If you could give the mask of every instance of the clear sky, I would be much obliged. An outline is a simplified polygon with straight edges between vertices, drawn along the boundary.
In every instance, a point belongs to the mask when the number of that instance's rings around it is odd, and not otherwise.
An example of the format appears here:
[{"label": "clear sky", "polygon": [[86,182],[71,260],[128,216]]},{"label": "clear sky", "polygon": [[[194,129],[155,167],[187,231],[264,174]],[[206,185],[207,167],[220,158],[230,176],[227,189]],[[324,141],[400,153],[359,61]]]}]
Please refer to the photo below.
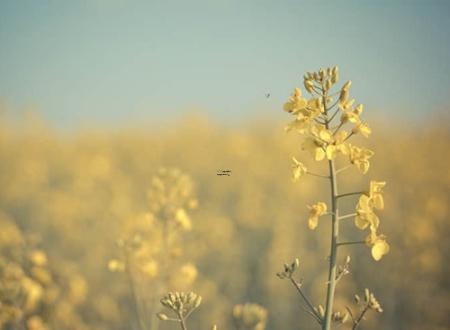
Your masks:
[{"label": "clear sky", "polygon": [[[260,113],[263,117],[278,110],[295,85],[300,85],[303,72],[325,66],[339,64],[343,79],[350,78],[354,81],[352,93],[368,107],[386,114],[423,116],[449,106],[450,82],[450,1],[346,1],[186,0],[144,1],[122,0],[0,0],[0,99],[17,112],[29,105],[36,106],[46,119],[61,127],[90,123],[116,124],[145,120],[155,121],[193,109],[202,109],[218,120],[236,120]],[[265,98],[267,91],[272,95],[269,99]]]}]

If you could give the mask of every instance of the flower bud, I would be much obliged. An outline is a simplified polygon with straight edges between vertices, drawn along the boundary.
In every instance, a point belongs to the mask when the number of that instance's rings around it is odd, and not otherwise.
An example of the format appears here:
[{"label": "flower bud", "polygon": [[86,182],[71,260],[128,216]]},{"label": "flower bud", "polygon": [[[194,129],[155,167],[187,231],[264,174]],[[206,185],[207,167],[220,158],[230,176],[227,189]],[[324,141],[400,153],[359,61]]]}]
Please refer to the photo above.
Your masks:
[{"label": "flower bud", "polygon": [[360,115],[363,111],[363,104],[358,104],[355,108],[354,110],[355,114]]},{"label": "flower bud", "polygon": [[312,81],[313,80],[311,80],[307,79],[309,80],[304,80],[304,85],[306,90],[310,93],[314,92],[313,91],[313,87],[314,85]]},{"label": "flower bud", "polygon": [[348,90],[350,87],[352,83],[350,80],[346,82],[342,88],[344,90]]},{"label": "flower bud", "polygon": [[157,315],[158,319],[163,320],[161,321],[165,321],[169,319],[167,315],[163,313],[158,313]]},{"label": "flower bud", "polygon": [[341,90],[339,99],[341,103],[343,103],[348,99],[349,95],[349,93],[347,89],[342,88]]}]

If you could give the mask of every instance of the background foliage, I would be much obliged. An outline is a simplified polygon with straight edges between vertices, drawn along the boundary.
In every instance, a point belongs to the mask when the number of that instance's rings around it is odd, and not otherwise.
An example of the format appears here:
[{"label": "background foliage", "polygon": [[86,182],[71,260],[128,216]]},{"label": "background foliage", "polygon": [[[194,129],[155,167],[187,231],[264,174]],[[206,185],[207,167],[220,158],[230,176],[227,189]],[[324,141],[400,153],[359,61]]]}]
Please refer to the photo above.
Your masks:
[{"label": "background foliage", "polygon": [[[190,115],[164,128],[80,131],[68,137],[55,133],[42,122],[32,121],[18,125],[2,120],[0,128],[0,298],[0,323],[7,329],[129,329],[137,324],[126,273],[109,271],[108,265],[119,253],[117,242],[131,226],[139,226],[140,215],[150,212],[153,206],[148,193],[154,177],[161,167],[176,168],[190,177],[199,206],[188,212],[193,227],[177,237],[167,258],[176,257],[177,262],[162,266],[163,260],[151,257],[152,265],[138,284],[139,294],[152,298],[151,284],[170,275],[170,281],[164,281],[167,290],[192,290],[203,296],[203,303],[189,321],[192,329],[206,329],[215,322],[222,329],[231,329],[233,305],[248,302],[259,303],[268,309],[267,329],[314,329],[314,321],[298,307],[298,297],[289,285],[275,276],[283,264],[298,257],[305,290],[316,304],[325,303],[316,299],[324,296],[329,235],[327,226],[319,226],[313,236],[307,228],[308,211],[305,206],[326,195],[329,183],[309,177],[292,184],[290,161],[293,151],[301,158],[298,139],[284,133],[282,126],[261,122],[227,129],[200,116]],[[372,124],[375,132],[369,146],[376,154],[370,168],[371,178],[387,180],[388,185],[385,190],[386,209],[381,213],[383,231],[388,237],[391,250],[379,263],[370,259],[370,249],[345,247],[341,255],[351,254],[353,273],[340,282],[338,291],[337,309],[368,285],[384,307],[384,314],[369,316],[365,329],[450,329],[449,267],[446,259],[449,248],[450,133],[447,117],[439,121],[417,124],[407,128],[391,123]],[[364,188],[368,182],[353,169],[344,174],[342,191],[359,185]],[[216,171],[232,169],[232,176],[217,176]],[[152,232],[150,241],[158,245],[158,233]],[[164,321],[159,328],[168,330],[172,324]],[[362,234],[355,229],[352,238]],[[349,209],[356,201],[349,199]]]}]

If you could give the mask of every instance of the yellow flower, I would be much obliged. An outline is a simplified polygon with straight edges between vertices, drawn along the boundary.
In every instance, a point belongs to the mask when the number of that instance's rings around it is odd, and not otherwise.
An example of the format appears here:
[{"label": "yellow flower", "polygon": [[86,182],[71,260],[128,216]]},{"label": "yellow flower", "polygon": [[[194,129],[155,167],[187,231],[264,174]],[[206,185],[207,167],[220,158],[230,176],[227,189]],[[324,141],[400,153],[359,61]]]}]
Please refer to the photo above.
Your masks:
[{"label": "yellow flower", "polygon": [[175,221],[179,224],[181,228],[187,231],[191,230],[192,229],[192,225],[191,221],[189,217],[184,209],[181,208],[177,210],[175,217]]},{"label": "yellow flower", "polygon": [[372,204],[374,208],[381,210],[384,209],[384,200],[382,194],[382,190],[385,186],[387,182],[381,181],[372,181],[374,180],[370,181],[370,187],[369,196]]},{"label": "yellow flower", "polygon": [[298,180],[300,177],[306,173],[307,173],[307,169],[304,165],[304,164],[300,162],[294,157],[292,157],[292,162],[293,162],[292,166],[293,170],[293,180],[294,182]]},{"label": "yellow flower", "polygon": [[300,88],[295,88],[293,95],[289,97],[289,101],[284,104],[284,110],[290,113],[296,114],[299,111],[305,108],[307,108],[306,107],[308,103],[306,99],[302,97],[302,94]]},{"label": "yellow flower", "polygon": [[154,260],[150,260],[139,267],[140,271],[149,278],[154,278],[158,275],[159,269],[158,263]]},{"label": "yellow flower", "polygon": [[47,263],[47,257],[44,251],[40,250],[33,250],[31,253],[30,258],[33,264],[37,266],[45,266]]},{"label": "yellow flower", "polygon": [[329,160],[334,159],[337,153],[339,152],[345,155],[348,154],[348,147],[345,143],[345,141],[348,136],[348,132],[346,131],[338,131],[333,137],[333,143],[328,145],[326,148],[326,153],[327,157]]},{"label": "yellow flower", "polygon": [[352,130],[352,131],[354,134],[361,133],[364,137],[368,138],[371,133],[372,132],[370,127],[365,123],[359,122],[361,123],[357,123],[357,124]]},{"label": "yellow flower", "polygon": [[318,225],[318,221],[320,216],[324,215],[327,211],[327,205],[323,202],[319,202],[307,208],[311,209],[310,210],[310,213],[308,221],[308,225],[309,229],[314,230]]},{"label": "yellow flower", "polygon": [[180,274],[184,281],[189,285],[193,283],[197,277],[198,273],[197,269],[193,264],[189,263],[185,264],[180,268]]},{"label": "yellow flower", "polygon": [[108,262],[108,267],[109,271],[114,272],[121,272],[125,270],[125,264],[122,262],[116,259],[113,259]]},{"label": "yellow flower", "polygon": [[364,174],[368,171],[369,167],[370,164],[368,160],[374,155],[374,152],[368,149],[364,148],[360,148],[349,144],[349,155],[350,161],[351,163],[356,165],[359,170]]},{"label": "yellow flower", "polygon": [[307,138],[306,138],[302,145],[302,149],[311,153],[313,157],[316,161],[319,161],[324,159],[326,155],[324,148],[323,148],[321,143],[314,138],[310,137],[309,137]]},{"label": "yellow flower", "polygon": [[285,131],[288,132],[295,129],[298,133],[303,134],[304,134],[311,124],[311,123],[310,119],[302,115],[298,115],[296,119],[288,124],[285,128]]},{"label": "yellow flower", "polygon": [[366,244],[371,247],[371,253],[374,260],[379,261],[383,256],[389,252],[390,248],[389,244],[385,241],[386,237],[382,235],[377,236],[376,234],[372,232],[367,236],[366,240]]},{"label": "yellow flower", "polygon": [[375,232],[379,225],[379,219],[377,215],[373,212],[371,203],[371,199],[366,195],[361,195],[358,203],[356,209],[357,214],[355,218],[355,223],[356,227],[362,230],[366,228],[370,225],[370,231]]}]

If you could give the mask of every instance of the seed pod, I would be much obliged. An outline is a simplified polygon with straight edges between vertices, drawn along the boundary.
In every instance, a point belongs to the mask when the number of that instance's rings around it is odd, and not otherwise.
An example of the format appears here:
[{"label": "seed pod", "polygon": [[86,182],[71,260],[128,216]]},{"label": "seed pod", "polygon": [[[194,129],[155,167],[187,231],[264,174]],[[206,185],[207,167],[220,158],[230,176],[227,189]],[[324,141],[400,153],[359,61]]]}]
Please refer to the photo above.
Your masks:
[{"label": "seed pod", "polygon": [[332,84],[331,80],[327,80],[325,83],[325,89],[328,90],[331,88]]},{"label": "seed pod", "polygon": [[325,313],[324,309],[322,305],[319,305],[318,308],[319,315],[322,317],[324,317]]},{"label": "seed pod", "polygon": [[202,297],[201,296],[197,296],[197,298],[194,303],[194,308],[195,308],[199,307],[202,301]]},{"label": "seed pod", "polygon": [[359,304],[360,300],[360,299],[359,295],[355,294],[354,297],[355,302],[358,304]]},{"label": "seed pod", "polygon": [[169,319],[167,315],[163,313],[158,313],[157,315],[158,319],[163,320],[161,321],[165,321]]},{"label": "seed pod", "polygon": [[365,291],[365,302],[366,302],[368,303],[370,299],[370,293],[369,289],[366,288]]}]

